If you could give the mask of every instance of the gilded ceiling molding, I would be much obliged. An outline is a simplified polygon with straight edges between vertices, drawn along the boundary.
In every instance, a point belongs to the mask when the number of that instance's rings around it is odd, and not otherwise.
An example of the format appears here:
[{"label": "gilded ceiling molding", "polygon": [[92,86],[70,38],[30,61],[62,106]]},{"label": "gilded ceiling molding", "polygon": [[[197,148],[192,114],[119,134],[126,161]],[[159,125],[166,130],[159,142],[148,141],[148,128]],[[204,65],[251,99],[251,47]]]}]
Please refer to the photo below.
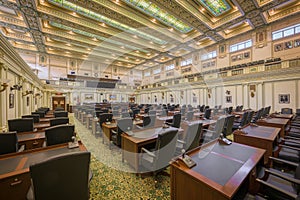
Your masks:
[{"label": "gilded ceiling molding", "polygon": [[286,2],[288,2],[291,0],[280,0],[272,1],[274,0],[269,0],[267,4],[265,4],[261,7],[261,11],[263,12],[275,7],[276,6],[282,4]]},{"label": "gilded ceiling molding", "polygon": [[6,15],[0,14],[0,21],[12,24],[17,26],[26,27],[26,23],[25,25],[24,21],[21,20],[14,17],[11,17]]},{"label": "gilded ceiling molding", "polygon": [[290,15],[298,13],[300,10],[300,4],[297,5],[292,7],[288,9],[285,9],[285,10],[271,16],[267,17],[267,21],[268,23],[273,22],[280,19],[284,17],[286,17]]}]

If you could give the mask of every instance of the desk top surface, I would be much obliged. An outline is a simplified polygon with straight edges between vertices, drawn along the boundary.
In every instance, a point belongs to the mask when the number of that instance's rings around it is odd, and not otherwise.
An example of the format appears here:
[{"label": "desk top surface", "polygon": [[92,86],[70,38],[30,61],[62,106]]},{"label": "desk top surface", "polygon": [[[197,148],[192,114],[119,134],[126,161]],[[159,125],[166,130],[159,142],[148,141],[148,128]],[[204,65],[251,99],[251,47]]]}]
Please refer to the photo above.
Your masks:
[{"label": "desk top surface", "polygon": [[[102,127],[106,127],[107,128],[112,129],[117,127],[117,123],[112,122],[111,121],[108,125],[105,121],[102,125]],[[138,125],[143,124],[143,120],[133,120],[133,125]]]},{"label": "desk top surface", "polygon": [[198,148],[188,153],[190,156],[197,164],[196,166],[190,169],[185,166],[180,160],[180,162],[176,161],[172,163],[172,167],[178,168],[198,180],[212,187],[220,192],[224,195],[230,198],[235,194],[239,187],[242,183],[247,177],[250,172],[264,155],[265,150],[252,147],[236,143],[233,142],[231,145],[227,145],[219,143],[218,140],[215,140]]},{"label": "desk top surface", "polygon": [[265,119],[261,119],[256,122],[261,123],[266,123],[275,124],[279,124],[286,125],[289,121],[289,119],[279,118],[263,118]]},{"label": "desk top surface", "polygon": [[8,154],[0,156],[0,179],[7,177],[11,173],[15,172],[16,174],[20,170],[30,171],[29,170],[29,166],[32,164],[42,161],[51,157],[54,156],[66,153],[68,153],[80,151],[84,151],[86,150],[82,143],[79,142],[80,146],[81,147],[77,148],[69,149],[66,144],[57,145],[49,147],[36,149],[29,151],[24,151],[24,152]]},{"label": "desk top surface", "polygon": [[247,126],[241,129],[241,131],[238,130],[233,133],[236,135],[243,135],[247,137],[251,137],[260,138],[262,139],[274,141],[280,132],[280,128],[271,127],[263,126],[251,125],[247,125]]},{"label": "desk top surface", "polygon": [[45,138],[45,132],[31,132],[33,133],[28,133],[22,134],[24,133],[18,133],[17,135],[18,139],[18,143],[19,142],[30,140]]},{"label": "desk top surface", "polygon": [[293,114],[272,114],[273,117],[278,118],[283,118],[292,119],[293,118]]}]

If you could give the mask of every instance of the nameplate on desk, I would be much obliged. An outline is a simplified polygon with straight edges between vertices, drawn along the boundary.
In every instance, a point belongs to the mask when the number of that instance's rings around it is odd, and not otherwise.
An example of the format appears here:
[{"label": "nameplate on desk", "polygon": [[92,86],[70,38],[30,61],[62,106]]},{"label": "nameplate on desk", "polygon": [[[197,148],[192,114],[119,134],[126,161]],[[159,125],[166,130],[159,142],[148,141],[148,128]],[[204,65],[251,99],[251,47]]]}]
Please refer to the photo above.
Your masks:
[{"label": "nameplate on desk", "polygon": [[124,132],[129,136],[133,136],[135,134],[131,131],[126,131],[128,132]]},{"label": "nameplate on desk", "polygon": [[79,147],[79,146],[78,142],[68,142],[68,148],[70,149]]}]

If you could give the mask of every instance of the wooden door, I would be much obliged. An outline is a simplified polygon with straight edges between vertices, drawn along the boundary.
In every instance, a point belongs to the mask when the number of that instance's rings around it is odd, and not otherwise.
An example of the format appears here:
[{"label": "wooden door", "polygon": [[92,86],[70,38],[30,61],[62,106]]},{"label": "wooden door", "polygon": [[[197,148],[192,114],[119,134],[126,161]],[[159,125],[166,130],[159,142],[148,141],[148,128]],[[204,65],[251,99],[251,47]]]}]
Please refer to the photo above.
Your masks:
[{"label": "wooden door", "polygon": [[55,108],[60,107],[64,108],[64,111],[66,107],[64,106],[66,106],[65,101],[65,97],[63,96],[60,97],[54,96],[52,98],[52,103],[53,107],[52,105],[53,110],[55,110]]}]

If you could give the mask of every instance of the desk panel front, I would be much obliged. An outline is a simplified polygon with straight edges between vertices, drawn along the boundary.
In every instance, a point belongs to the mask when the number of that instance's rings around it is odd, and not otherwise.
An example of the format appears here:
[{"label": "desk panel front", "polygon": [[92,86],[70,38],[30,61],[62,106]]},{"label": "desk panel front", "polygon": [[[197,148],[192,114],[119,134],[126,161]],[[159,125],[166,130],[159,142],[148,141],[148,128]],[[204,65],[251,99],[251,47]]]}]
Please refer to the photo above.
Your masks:
[{"label": "desk panel front", "polygon": [[234,142],[230,145],[224,145],[215,140],[205,145],[190,152],[189,156],[198,164],[190,169],[186,167],[184,163],[179,159],[171,163],[171,199],[181,200],[188,199],[190,200],[197,199],[213,200],[232,199],[240,187],[249,187],[250,190],[254,188],[252,184],[255,179],[251,174],[255,174],[256,170],[255,166],[260,162],[263,162],[263,157],[265,150],[252,147],[240,144]]}]

